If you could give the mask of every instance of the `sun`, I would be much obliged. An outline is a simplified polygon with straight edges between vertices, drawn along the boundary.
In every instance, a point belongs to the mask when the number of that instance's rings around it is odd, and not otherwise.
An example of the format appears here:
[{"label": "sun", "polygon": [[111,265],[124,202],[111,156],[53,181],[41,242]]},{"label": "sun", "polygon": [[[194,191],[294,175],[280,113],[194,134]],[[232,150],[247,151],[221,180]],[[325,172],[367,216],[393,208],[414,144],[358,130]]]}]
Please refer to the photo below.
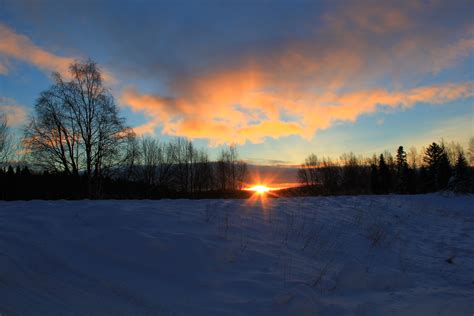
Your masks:
[{"label": "sun", "polygon": [[271,190],[270,189],[270,188],[264,185],[256,185],[251,187],[250,186],[249,190],[254,191],[258,194],[262,195],[263,194]]}]

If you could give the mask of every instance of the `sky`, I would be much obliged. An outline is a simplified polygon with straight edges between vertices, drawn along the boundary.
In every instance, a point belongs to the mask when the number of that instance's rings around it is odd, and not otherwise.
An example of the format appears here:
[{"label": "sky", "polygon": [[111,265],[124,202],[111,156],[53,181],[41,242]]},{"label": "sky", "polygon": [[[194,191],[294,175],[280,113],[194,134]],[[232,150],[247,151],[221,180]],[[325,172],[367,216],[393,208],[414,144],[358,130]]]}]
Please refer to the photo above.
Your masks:
[{"label": "sky", "polygon": [[69,63],[90,58],[101,66],[105,85],[110,89],[122,114],[139,135],[149,135],[165,141],[176,136],[188,137],[201,147],[207,147],[213,159],[224,145],[237,143],[241,158],[256,164],[298,164],[311,153],[334,158],[349,151],[367,156],[387,150],[394,152],[399,145],[420,147],[441,139],[458,142],[465,146],[474,134],[474,2],[470,1],[259,1],[71,1],[47,1],[0,0],[0,111],[6,112],[13,129],[19,133],[31,114],[38,94],[52,84],[51,73],[57,71],[67,76]]}]

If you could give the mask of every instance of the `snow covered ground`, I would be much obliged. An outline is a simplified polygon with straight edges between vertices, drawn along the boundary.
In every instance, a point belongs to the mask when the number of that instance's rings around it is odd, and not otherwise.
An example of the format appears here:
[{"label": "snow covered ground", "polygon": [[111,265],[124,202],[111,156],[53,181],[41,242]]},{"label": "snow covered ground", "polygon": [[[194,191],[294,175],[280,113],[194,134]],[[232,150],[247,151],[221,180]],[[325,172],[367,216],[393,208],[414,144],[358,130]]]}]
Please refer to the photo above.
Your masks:
[{"label": "snow covered ground", "polygon": [[15,315],[470,315],[474,312],[474,196],[415,195],[413,196],[374,196],[271,199],[264,205],[243,200],[87,201],[58,201],[0,202],[0,312],[2,316]]}]

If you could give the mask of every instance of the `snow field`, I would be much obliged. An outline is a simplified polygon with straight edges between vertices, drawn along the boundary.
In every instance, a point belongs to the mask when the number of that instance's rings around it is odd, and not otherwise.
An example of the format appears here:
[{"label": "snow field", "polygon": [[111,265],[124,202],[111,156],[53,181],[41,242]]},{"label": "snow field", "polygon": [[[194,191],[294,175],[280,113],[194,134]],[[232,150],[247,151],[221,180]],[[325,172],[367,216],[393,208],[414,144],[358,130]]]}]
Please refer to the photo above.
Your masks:
[{"label": "snow field", "polygon": [[11,315],[473,315],[474,308],[474,197],[432,194],[413,196],[356,196],[268,199],[265,204],[240,200],[82,201],[34,201],[0,202],[0,312],[2,316]]}]

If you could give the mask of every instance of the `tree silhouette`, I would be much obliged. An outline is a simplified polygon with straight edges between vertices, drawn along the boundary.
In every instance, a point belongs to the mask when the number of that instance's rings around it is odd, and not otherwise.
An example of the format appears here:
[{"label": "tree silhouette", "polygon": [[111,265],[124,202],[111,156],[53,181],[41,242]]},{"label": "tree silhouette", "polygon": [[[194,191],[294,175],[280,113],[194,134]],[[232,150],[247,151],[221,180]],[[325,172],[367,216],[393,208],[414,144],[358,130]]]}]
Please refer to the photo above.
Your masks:
[{"label": "tree silhouette", "polygon": [[468,163],[472,165],[474,165],[474,137],[470,137],[468,147],[468,154],[467,152],[468,158]]},{"label": "tree silhouette", "polygon": [[140,144],[140,154],[141,172],[143,181],[148,184],[155,184],[157,181],[157,177],[158,167],[162,159],[161,158],[162,152],[161,147],[157,140],[153,139],[149,137],[142,137]]},{"label": "tree silhouette", "polygon": [[472,186],[469,176],[469,169],[468,164],[463,152],[461,151],[458,155],[454,168],[454,174],[449,184],[450,189],[456,192],[469,192]]},{"label": "tree silhouette", "polygon": [[428,169],[429,179],[428,188],[431,191],[442,189],[447,187],[448,182],[451,175],[451,167],[449,161],[449,159],[444,147],[437,144],[438,143],[433,142],[425,151],[425,155],[423,159]]},{"label": "tree silhouette", "polygon": [[408,193],[410,188],[410,170],[407,161],[407,155],[404,150],[403,146],[399,146],[396,157],[396,166],[397,182],[396,180],[397,191],[400,193]]},{"label": "tree silhouette", "polygon": [[221,150],[220,156],[217,162],[216,172],[215,173],[216,181],[220,190],[224,191],[241,189],[246,180],[248,174],[248,170],[247,165],[244,161],[238,159],[238,154],[237,149],[235,145],[231,145]]},{"label": "tree silhouette", "polygon": [[125,120],[119,116],[117,107],[111,94],[103,85],[100,69],[94,62],[90,60],[84,63],[75,63],[70,66],[70,81],[65,81],[59,73],[53,73],[54,82],[53,86],[40,94],[34,110],[34,115],[25,130],[25,142],[36,164],[47,170],[64,172],[69,175],[77,176],[81,173],[85,174],[90,192],[92,178],[99,178],[114,167],[123,164],[124,159],[128,156],[125,148],[130,144],[129,140],[133,135],[133,131],[125,125]]},{"label": "tree silhouette", "polygon": [[380,192],[384,194],[389,193],[391,189],[391,181],[392,183],[391,177],[391,173],[389,168],[385,161],[385,157],[382,153],[379,157],[379,166],[378,170],[379,176],[379,180]]},{"label": "tree silhouette", "polygon": [[379,180],[379,176],[377,166],[374,162],[370,165],[371,171],[370,181],[371,185],[371,192],[377,194],[380,192]]},{"label": "tree silhouette", "polygon": [[351,153],[344,153],[340,158],[342,165],[342,187],[347,193],[351,193],[358,189],[362,183],[360,175],[361,167],[359,163],[359,159],[356,157],[354,153],[350,152]]},{"label": "tree silhouette", "polygon": [[441,157],[438,168],[437,187],[437,189],[445,189],[447,186],[449,182],[450,178],[452,174],[452,168],[450,163],[449,158],[446,152],[444,152],[441,156]]},{"label": "tree silhouette", "polygon": [[297,174],[299,181],[307,186],[313,187],[321,183],[319,168],[320,167],[320,163],[317,156],[314,154],[310,154],[305,160],[305,161],[300,167]]},{"label": "tree silhouette", "polygon": [[0,168],[1,168],[5,167],[3,165],[8,161],[10,153],[11,153],[11,139],[9,133],[8,123],[6,114],[2,113],[0,113]]},{"label": "tree silhouette", "polygon": [[324,191],[325,194],[329,194],[338,191],[339,187],[340,179],[340,172],[339,168],[335,164],[329,157],[322,159],[320,171],[321,175],[321,179]]}]

